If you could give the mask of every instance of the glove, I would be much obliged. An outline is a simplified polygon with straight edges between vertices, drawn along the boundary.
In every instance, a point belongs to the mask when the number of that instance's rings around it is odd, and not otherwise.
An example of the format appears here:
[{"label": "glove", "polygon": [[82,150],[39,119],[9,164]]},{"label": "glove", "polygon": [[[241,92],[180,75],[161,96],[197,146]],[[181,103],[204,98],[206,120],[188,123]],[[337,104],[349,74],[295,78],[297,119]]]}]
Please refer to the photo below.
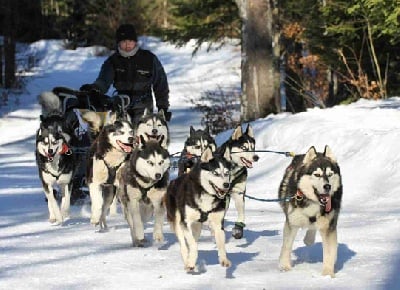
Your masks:
[{"label": "glove", "polygon": [[159,113],[162,109],[163,110],[165,118],[165,120],[169,122],[171,120],[172,114],[172,113],[168,111],[168,108],[158,108]]},{"label": "glove", "polygon": [[100,91],[99,87],[95,84],[85,84],[80,87],[80,91],[95,92],[100,92]]}]

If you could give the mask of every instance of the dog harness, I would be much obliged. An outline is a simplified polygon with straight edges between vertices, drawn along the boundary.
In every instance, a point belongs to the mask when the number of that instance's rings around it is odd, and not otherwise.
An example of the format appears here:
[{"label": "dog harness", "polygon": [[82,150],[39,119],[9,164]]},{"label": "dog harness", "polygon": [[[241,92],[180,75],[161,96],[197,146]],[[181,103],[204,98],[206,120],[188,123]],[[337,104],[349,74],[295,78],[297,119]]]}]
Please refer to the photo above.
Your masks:
[{"label": "dog harness", "polygon": [[118,165],[114,166],[109,165],[103,158],[103,161],[108,170],[109,174],[107,180],[105,184],[114,184],[115,179],[116,177],[116,173],[117,171],[121,166],[128,158],[129,155],[127,155]]}]

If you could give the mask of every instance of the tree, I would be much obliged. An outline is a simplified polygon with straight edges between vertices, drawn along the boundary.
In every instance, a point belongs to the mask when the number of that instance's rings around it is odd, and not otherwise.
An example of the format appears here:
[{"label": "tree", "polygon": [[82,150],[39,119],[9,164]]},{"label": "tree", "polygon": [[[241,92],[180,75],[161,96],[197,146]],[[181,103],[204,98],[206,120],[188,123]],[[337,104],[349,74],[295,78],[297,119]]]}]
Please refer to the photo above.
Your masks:
[{"label": "tree", "polygon": [[18,16],[16,12],[15,6],[16,2],[11,0],[7,0],[4,2],[5,6],[4,10],[5,16],[3,20],[4,32],[4,46],[5,68],[5,83],[4,81],[5,88],[12,88],[15,82],[15,37],[14,33]]},{"label": "tree", "polygon": [[273,2],[266,0],[243,0],[229,1],[223,0],[193,1],[173,0],[172,13],[175,17],[174,28],[166,30],[167,39],[178,45],[182,45],[192,39],[196,39],[195,53],[202,43],[207,41],[210,47],[216,43],[223,45],[228,37],[240,37],[242,41],[242,68],[241,120],[247,121],[256,119],[278,111],[279,83],[277,64],[273,49],[274,26],[273,9],[275,9]]}]

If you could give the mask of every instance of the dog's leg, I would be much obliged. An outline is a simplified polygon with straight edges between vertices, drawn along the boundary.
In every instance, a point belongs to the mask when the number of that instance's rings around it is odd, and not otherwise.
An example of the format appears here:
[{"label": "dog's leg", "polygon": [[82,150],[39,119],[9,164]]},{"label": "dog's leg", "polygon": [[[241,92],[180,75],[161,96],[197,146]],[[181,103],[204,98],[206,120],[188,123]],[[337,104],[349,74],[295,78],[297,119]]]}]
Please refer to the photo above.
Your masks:
[{"label": "dog's leg", "polygon": [[309,246],[314,244],[316,235],[316,230],[314,229],[308,229],[305,236],[303,242],[304,240],[305,245]]},{"label": "dog's leg", "polygon": [[54,196],[53,192],[53,188],[51,184],[45,183],[43,181],[43,188],[47,199],[49,214],[49,222],[53,224],[56,223],[62,223],[62,217],[57,201]]},{"label": "dog's leg", "polygon": [[294,226],[290,226],[288,222],[289,221],[286,221],[284,226],[283,233],[283,242],[279,259],[279,268],[283,271],[287,271],[291,269],[291,253],[295,237],[299,228]]},{"label": "dog's leg", "polygon": [[196,242],[198,241],[201,234],[202,227],[202,223],[198,222],[194,222],[192,225],[192,229],[193,237],[195,238]]},{"label": "dog's leg", "polygon": [[328,229],[322,229],[324,230],[320,230],[321,238],[322,238],[323,250],[323,266],[322,275],[330,275],[333,279],[334,277],[334,267],[337,257],[337,250],[338,246],[337,241],[337,233],[336,229],[332,230]]},{"label": "dog's leg", "polygon": [[97,225],[99,224],[102,210],[103,200],[101,188],[100,184],[95,183],[91,183],[90,185],[89,183],[89,192],[91,200],[91,217],[90,221],[93,225]]},{"label": "dog's leg", "polygon": [[101,215],[100,220],[100,228],[104,230],[108,229],[106,222],[106,217],[109,209],[114,199],[115,195],[115,187],[111,184],[104,184],[100,187],[102,188],[103,196],[103,202]]},{"label": "dog's leg", "polygon": [[222,225],[224,216],[224,212],[217,212],[215,213],[211,213],[209,216],[210,223],[214,232],[216,244],[217,245],[219,261],[220,265],[225,266],[223,267],[228,267],[232,266],[230,261],[227,257],[225,246],[225,233],[223,229],[222,230]]},{"label": "dog's leg", "polygon": [[177,238],[179,242],[180,246],[180,250],[182,258],[184,265],[184,269],[187,270],[188,253],[188,249],[186,244],[184,232],[183,225],[181,222],[180,216],[178,212],[177,212],[173,227]]},{"label": "dog's leg", "polygon": [[150,199],[152,203],[154,210],[154,215],[155,219],[153,233],[153,240],[157,242],[164,242],[163,228],[165,209],[162,204],[162,202],[163,198],[166,193],[166,189],[161,189],[159,190],[153,190],[148,192],[148,196]]},{"label": "dog's leg", "polygon": [[65,220],[69,217],[70,203],[71,194],[70,185],[68,184],[61,184],[60,186],[62,194],[61,210],[61,214],[64,221]]},{"label": "dog's leg", "polygon": [[186,271],[194,271],[196,266],[196,262],[198,257],[198,246],[192,232],[192,225],[191,223],[187,223],[187,227],[184,228],[183,231],[184,236],[187,242],[189,252],[188,255],[187,261],[185,267]]},{"label": "dog's leg", "polygon": [[118,199],[116,195],[115,195],[113,200],[110,206],[110,210],[109,212],[110,216],[114,216],[117,215],[117,209]]},{"label": "dog's leg", "polygon": [[140,190],[133,188],[128,185],[127,188],[128,202],[127,207],[128,215],[131,219],[131,224],[130,226],[131,230],[131,234],[133,246],[143,247],[146,241],[144,238],[144,228],[140,212],[140,202],[141,194]]},{"label": "dog's leg", "polygon": [[237,211],[238,215],[237,220],[234,227],[232,231],[232,236],[237,239],[241,239],[243,236],[243,229],[245,226],[245,207],[244,196],[243,192],[237,193],[239,192],[232,192],[231,195],[235,203],[235,207]]}]

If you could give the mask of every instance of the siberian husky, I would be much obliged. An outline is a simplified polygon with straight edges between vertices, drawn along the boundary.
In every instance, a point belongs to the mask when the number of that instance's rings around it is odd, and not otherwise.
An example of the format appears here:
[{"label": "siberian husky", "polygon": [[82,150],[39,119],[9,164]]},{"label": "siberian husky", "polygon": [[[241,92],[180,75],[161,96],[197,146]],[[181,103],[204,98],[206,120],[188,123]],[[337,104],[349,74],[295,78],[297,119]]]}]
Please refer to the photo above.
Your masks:
[{"label": "siberian husky", "polygon": [[[59,224],[69,217],[70,202],[72,181],[74,175],[76,162],[69,145],[70,135],[65,132],[64,119],[59,98],[51,92],[43,92],[39,97],[39,102],[42,107],[42,111],[40,127],[37,131],[36,136],[36,147],[35,152],[38,171],[47,200],[49,213],[49,222]],[[62,195],[61,204],[61,210],[53,192],[55,186],[59,186]]]},{"label": "siberian husky", "polygon": [[201,231],[203,223],[208,222],[214,234],[218,252],[219,261],[222,266],[229,267],[231,264],[227,257],[225,247],[225,234],[223,228],[223,221],[225,213],[226,198],[229,188],[229,175],[230,163],[220,156],[214,156],[210,148],[207,148],[201,156],[200,161],[196,163],[190,172],[182,175],[171,181],[168,187],[165,202],[167,210],[167,216],[172,229],[175,233],[180,244],[180,248],[185,270],[189,272],[195,270],[198,255],[197,244]]},{"label": "siberian husky", "polygon": [[95,225],[100,224],[101,229],[106,228],[105,215],[104,211],[109,209],[104,207],[104,203],[108,203],[108,199],[114,197],[116,189],[119,185],[119,181],[116,177],[125,161],[129,158],[129,154],[133,150],[135,136],[132,124],[126,120],[118,120],[113,123],[104,126],[90,148],[87,164],[87,172],[86,176],[91,202],[91,223]]},{"label": "siberian husky", "polygon": [[235,203],[235,207],[238,213],[238,217],[232,232],[232,236],[237,239],[243,238],[243,229],[245,226],[245,207],[244,200],[248,173],[247,172],[247,168],[252,168],[254,162],[258,161],[259,157],[254,153],[255,147],[255,141],[252,128],[249,124],[243,134],[241,125],[238,125],[230,138],[219,147],[217,149],[216,153],[219,154],[228,160],[232,165],[230,176],[230,182],[229,197],[233,199]]},{"label": "siberian husky", "polygon": [[141,135],[141,146],[136,148],[131,154],[129,159],[125,164],[119,178],[120,187],[118,191],[119,198],[123,206],[125,218],[129,224],[133,246],[145,246],[146,242],[144,235],[144,223],[150,220],[153,215],[155,219],[154,223],[153,240],[157,242],[162,242],[164,238],[162,230],[165,210],[162,204],[166,191],[169,178],[169,174],[170,160],[168,151],[162,146],[164,137],[163,136],[158,140],[151,139],[147,141]]},{"label": "siberian husky", "polygon": [[307,245],[313,244],[315,240],[316,230],[320,232],[322,238],[323,250],[323,267],[322,274],[334,277],[334,267],[337,256],[337,223],[340,209],[342,194],[342,185],[340,171],[338,164],[330,148],[327,145],[323,153],[316,152],[315,148],[311,147],[306,154],[300,155],[296,155],[286,170],[279,189],[279,197],[281,205],[286,217],[283,232],[283,243],[279,260],[280,269],[286,271],[291,269],[291,253],[295,237],[299,228],[306,228],[308,229],[303,242]]},{"label": "siberian husky", "polygon": [[140,144],[140,136],[143,136],[144,140],[147,141],[152,139],[157,140],[163,139],[162,146],[167,150],[169,143],[169,130],[167,122],[163,110],[161,110],[157,113],[152,113],[146,108],[143,115],[135,126],[136,136],[137,136],[137,140]]},{"label": "siberian husky", "polygon": [[204,130],[200,129],[196,130],[190,125],[190,133],[184,144],[184,148],[181,153],[181,155],[178,161],[178,175],[189,172],[190,170],[199,159],[203,152],[204,152],[209,146],[214,153],[216,149],[216,144],[214,138],[210,135],[208,125]]}]

